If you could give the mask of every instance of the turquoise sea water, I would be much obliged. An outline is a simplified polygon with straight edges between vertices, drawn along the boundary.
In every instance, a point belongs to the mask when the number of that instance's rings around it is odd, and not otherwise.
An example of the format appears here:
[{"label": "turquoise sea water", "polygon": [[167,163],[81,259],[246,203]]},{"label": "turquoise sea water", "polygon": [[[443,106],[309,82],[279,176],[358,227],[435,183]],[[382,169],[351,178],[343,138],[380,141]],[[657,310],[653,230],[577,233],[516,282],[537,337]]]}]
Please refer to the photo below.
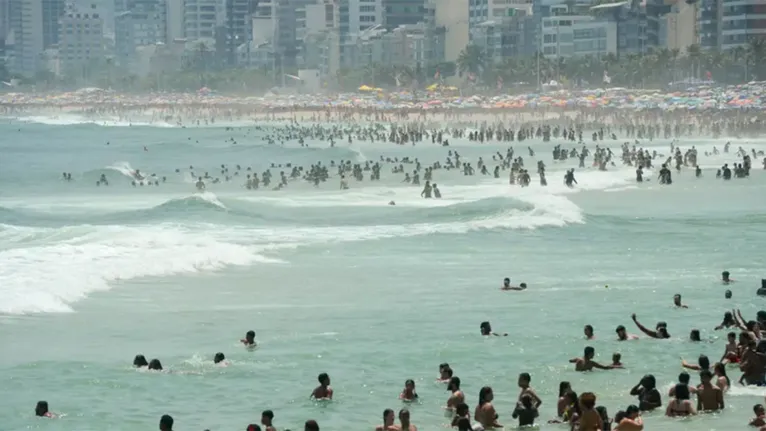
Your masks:
[{"label": "turquoise sea water", "polygon": [[[725,141],[683,139],[680,146],[697,145],[704,174],[697,180],[689,170],[674,176],[674,185],[663,188],[653,181],[636,187],[632,168],[576,172],[580,187],[571,191],[559,183],[564,170],[577,164],[551,162],[551,143],[533,141],[513,144],[530,168],[539,157],[548,165],[550,187],[512,188],[502,179],[435,171],[444,200],[422,200],[419,187],[406,185],[385,165],[381,182],[350,183],[351,190],[339,191],[336,177],[317,188],[298,181],[282,191],[247,191],[241,178],[195,195],[188,167],[198,173],[237,163],[262,171],[271,164],[378,160],[380,155],[445,161],[448,149],[426,143],[414,147],[364,143],[329,148],[311,141],[310,148],[267,146],[243,130],[27,124],[0,124],[0,369],[0,430],[155,430],[161,414],[172,414],[178,430],[240,430],[259,420],[261,410],[273,409],[277,428],[300,429],[305,419],[316,419],[324,430],[368,430],[380,423],[384,408],[402,408],[398,396],[406,379],[415,379],[422,402],[408,406],[420,430],[444,430],[445,385],[435,382],[439,363],[448,362],[460,377],[472,410],[482,385],[492,385],[500,422],[512,430],[517,374],[528,371],[543,402],[540,423],[554,417],[558,382],[568,380],[577,392],[593,391],[612,414],[637,401],[628,392],[645,373],[653,373],[664,392],[677,380],[681,356],[694,363],[701,352],[717,360],[723,352],[725,333],[712,330],[727,309],[740,308],[747,319],[766,305],[755,293],[766,273],[766,177],[758,160],[749,179],[724,182],[714,179],[715,167],[737,160],[733,153],[707,158],[701,153]],[[744,430],[755,403],[763,403],[766,389],[735,387],[726,395],[727,411],[681,421],[664,418],[660,412],[645,415],[648,430]],[[616,343],[613,329],[621,323],[638,334],[629,317],[633,311],[646,326],[665,320],[674,339]],[[599,362],[609,363],[612,352],[621,352],[627,369],[577,374],[567,361],[594,345]],[[507,149],[507,144],[476,144],[451,138],[452,148],[471,161]],[[329,372],[337,395],[331,404],[316,404],[308,399],[320,372]],[[124,173],[131,168],[169,178],[161,187],[132,188]],[[160,359],[169,373],[138,372],[130,367],[134,354]],[[45,399],[62,418],[42,421],[33,416],[35,402]],[[531,285],[526,292],[501,292],[498,288],[504,276]],[[237,343],[248,329],[257,330],[260,347],[251,353]],[[486,319],[507,338],[481,338],[478,324]],[[725,301],[720,271],[732,272],[734,298]],[[232,364],[224,369],[212,364],[213,353],[223,351]],[[766,141],[733,141],[733,147],[766,149]],[[673,309],[672,294],[681,293],[690,309]],[[687,342],[690,329],[701,329],[705,343]],[[595,326],[596,341],[583,340],[584,324]],[[656,141],[648,146],[667,155],[669,141]],[[110,179],[110,187],[94,186],[102,172]],[[59,180],[63,171],[74,174],[71,184]],[[528,158],[525,146],[532,145],[538,156]],[[542,429],[566,429],[545,423]],[[730,369],[733,382],[741,374]]]}]

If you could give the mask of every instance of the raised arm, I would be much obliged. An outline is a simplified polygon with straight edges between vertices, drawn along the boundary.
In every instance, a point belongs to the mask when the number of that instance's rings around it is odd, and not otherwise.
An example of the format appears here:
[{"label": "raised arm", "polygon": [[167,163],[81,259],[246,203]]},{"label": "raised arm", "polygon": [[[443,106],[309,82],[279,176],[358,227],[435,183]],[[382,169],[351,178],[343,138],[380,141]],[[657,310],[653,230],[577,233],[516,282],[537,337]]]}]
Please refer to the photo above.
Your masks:
[{"label": "raised arm", "polygon": [[647,335],[653,338],[660,338],[657,332],[648,328],[647,328],[643,325],[637,320],[636,314],[632,314],[632,319],[639,329],[640,330]]}]

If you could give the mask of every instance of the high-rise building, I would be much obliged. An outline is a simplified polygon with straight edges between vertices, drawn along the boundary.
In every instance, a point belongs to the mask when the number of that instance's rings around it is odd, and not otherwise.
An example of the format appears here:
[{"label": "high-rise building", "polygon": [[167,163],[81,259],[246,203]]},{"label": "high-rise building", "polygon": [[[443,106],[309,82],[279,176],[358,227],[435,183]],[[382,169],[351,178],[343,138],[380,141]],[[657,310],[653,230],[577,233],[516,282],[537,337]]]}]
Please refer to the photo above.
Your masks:
[{"label": "high-rise building", "polygon": [[214,39],[216,27],[223,25],[225,16],[224,9],[224,4],[219,0],[184,0],[184,37],[189,40],[208,39]]},{"label": "high-rise building", "polygon": [[12,71],[29,77],[33,76],[37,73],[40,62],[40,56],[44,49],[42,10],[42,3],[38,0],[17,0],[11,2],[9,8],[9,21],[13,45],[12,61],[9,65]]},{"label": "high-rise building", "polygon": [[97,13],[68,13],[61,17],[60,22],[59,49],[60,70],[66,75],[76,78],[90,79],[101,70],[104,54],[103,20]]},{"label": "high-rise building", "polygon": [[66,5],[65,0],[37,0],[41,1],[42,11],[43,43],[44,49],[49,48],[59,43],[59,20],[65,12]]},{"label": "high-rise building", "polygon": [[[734,2],[728,1],[719,2],[718,6],[720,11],[720,47],[722,49],[729,49],[747,45],[752,40],[759,38],[766,38],[766,3],[762,0],[745,0]],[[704,28],[701,28],[700,33],[704,33]]]},{"label": "high-rise building", "polygon": [[5,41],[9,31],[9,0],[0,0],[0,63],[5,64],[6,56],[5,45]]},{"label": "high-rise building", "polygon": [[388,31],[392,31],[396,28],[403,25],[413,25],[421,22],[425,22],[426,14],[426,0],[383,0],[383,5],[385,9],[385,13],[384,17],[385,27]]},{"label": "high-rise building", "polygon": [[165,0],[115,0],[115,21],[114,25],[115,35],[115,52],[118,63],[125,65],[130,64],[135,54],[137,47],[165,43],[167,39],[167,9]]}]

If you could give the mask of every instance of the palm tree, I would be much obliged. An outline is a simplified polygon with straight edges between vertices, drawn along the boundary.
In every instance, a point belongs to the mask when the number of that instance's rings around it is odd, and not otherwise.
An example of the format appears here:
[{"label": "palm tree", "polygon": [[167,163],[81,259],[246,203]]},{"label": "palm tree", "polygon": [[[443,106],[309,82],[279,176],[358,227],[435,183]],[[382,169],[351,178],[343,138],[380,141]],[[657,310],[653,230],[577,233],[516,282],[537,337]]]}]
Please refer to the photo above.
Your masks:
[{"label": "palm tree", "polygon": [[754,65],[756,79],[763,79],[766,75],[765,70],[766,72],[766,38],[762,37],[751,39],[748,44],[748,48],[749,56],[752,60]]},{"label": "palm tree", "polygon": [[481,48],[475,45],[468,45],[459,55],[457,61],[458,70],[460,74],[471,73],[477,75],[485,68],[485,56]]}]

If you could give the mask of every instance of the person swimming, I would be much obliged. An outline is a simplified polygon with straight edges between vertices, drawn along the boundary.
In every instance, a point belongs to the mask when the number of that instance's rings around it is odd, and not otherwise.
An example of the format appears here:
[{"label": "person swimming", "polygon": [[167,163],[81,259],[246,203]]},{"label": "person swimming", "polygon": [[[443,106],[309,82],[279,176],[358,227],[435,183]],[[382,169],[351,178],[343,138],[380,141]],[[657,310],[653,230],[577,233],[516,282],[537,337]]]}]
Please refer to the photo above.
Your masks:
[{"label": "person swimming", "polygon": [[223,366],[227,366],[228,365],[228,361],[226,360],[225,355],[221,352],[219,352],[214,355],[214,364]]},{"label": "person swimming", "polygon": [[35,408],[35,415],[38,417],[55,418],[56,415],[49,411],[49,406],[47,401],[38,401]]},{"label": "person swimming", "polygon": [[140,354],[136,355],[133,362],[133,366],[137,368],[140,368],[148,366],[148,363],[144,355]]},{"label": "person swimming", "polygon": [[158,371],[162,371],[163,369],[161,362],[157,359],[153,359],[149,362],[148,367],[148,369],[151,370]]},{"label": "person swimming", "polygon": [[249,330],[246,334],[245,338],[240,340],[241,343],[248,347],[255,347],[257,344],[255,340],[255,335],[256,335],[255,331],[251,330]]},{"label": "person swimming", "polygon": [[310,397],[316,400],[332,400],[333,396],[333,390],[330,386],[331,381],[329,375],[326,373],[321,373],[317,377],[319,384],[312,393]]},{"label": "person swimming", "polygon": [[512,287],[510,278],[506,277],[507,278],[504,278],[502,287],[499,289],[506,291],[515,290],[513,291],[518,291],[525,290],[527,287],[526,283],[522,283],[521,282],[519,286],[513,286]]},{"label": "person swimming", "polygon": [[492,336],[490,335],[499,336],[508,336],[507,332],[502,334],[492,332],[491,324],[487,321],[485,321],[480,324],[480,329],[482,337],[483,336]]},{"label": "person swimming", "polygon": [[408,401],[409,402],[418,400],[418,395],[415,389],[415,382],[411,379],[406,380],[404,388],[400,394],[399,398],[404,401]]}]

